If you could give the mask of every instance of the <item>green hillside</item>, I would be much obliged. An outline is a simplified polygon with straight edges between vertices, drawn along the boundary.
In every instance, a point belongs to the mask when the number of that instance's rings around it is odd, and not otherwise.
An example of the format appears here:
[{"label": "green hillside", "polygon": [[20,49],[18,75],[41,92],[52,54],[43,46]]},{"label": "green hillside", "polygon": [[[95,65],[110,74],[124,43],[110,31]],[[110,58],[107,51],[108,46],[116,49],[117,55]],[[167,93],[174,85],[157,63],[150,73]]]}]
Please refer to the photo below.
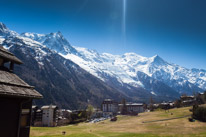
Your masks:
[{"label": "green hillside", "polygon": [[[106,136],[113,137],[133,137],[144,136],[148,137],[165,136],[206,136],[206,123],[200,122],[199,121],[191,122],[188,121],[188,117],[181,118],[168,120],[168,119],[173,118],[186,116],[192,114],[189,111],[189,107],[185,108],[177,108],[169,110],[169,113],[162,110],[158,110],[154,112],[147,112],[139,114],[139,116],[118,116],[118,120],[115,122],[111,122],[108,120],[97,123],[81,123],[77,125],[72,125],[60,127],[31,127],[31,137],[35,137],[39,136],[44,137],[58,137],[62,136],[67,137],[67,136],[76,137],[108,137]],[[66,131],[66,135],[62,135],[62,131]],[[150,121],[157,121],[155,122],[148,122]]]}]

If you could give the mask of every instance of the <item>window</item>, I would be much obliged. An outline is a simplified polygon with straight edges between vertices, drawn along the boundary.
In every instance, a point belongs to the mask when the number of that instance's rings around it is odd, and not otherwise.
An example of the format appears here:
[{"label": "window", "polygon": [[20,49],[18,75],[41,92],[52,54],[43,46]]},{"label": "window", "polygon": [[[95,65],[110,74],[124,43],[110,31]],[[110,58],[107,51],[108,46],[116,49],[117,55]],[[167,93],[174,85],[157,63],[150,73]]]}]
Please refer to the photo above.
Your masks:
[{"label": "window", "polygon": [[21,124],[20,122],[21,127],[31,126],[29,124],[30,116],[29,118],[30,110],[31,109],[22,109],[21,116]]}]

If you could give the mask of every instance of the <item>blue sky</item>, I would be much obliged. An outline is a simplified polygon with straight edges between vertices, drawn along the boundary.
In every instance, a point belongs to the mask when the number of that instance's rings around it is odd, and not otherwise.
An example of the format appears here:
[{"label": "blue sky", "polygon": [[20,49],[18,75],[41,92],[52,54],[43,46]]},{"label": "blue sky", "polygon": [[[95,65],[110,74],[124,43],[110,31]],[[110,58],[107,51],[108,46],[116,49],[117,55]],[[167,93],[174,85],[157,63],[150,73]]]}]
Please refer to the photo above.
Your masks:
[{"label": "blue sky", "polygon": [[90,49],[94,49],[101,53],[106,52],[114,54],[123,54],[127,52],[134,52],[143,56],[150,57],[157,54],[167,61],[189,68],[199,68],[206,69],[206,65],[205,61],[206,57],[205,50],[206,52],[206,1],[202,0],[126,0],[126,17],[125,34],[123,34],[123,0],[15,0],[0,0],[0,21],[6,24],[10,29],[18,32],[19,33],[26,32],[47,33],[61,31],[72,45],[77,46],[85,47]]}]

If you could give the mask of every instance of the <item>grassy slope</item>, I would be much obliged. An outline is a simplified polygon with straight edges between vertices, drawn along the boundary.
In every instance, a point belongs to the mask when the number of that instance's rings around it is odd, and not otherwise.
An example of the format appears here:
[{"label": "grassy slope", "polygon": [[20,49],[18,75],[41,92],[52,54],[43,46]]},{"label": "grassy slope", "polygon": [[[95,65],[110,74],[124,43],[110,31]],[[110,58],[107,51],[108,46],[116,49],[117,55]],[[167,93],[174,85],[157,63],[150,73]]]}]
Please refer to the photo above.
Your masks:
[{"label": "grassy slope", "polygon": [[[42,137],[58,137],[62,136],[67,137],[65,136],[78,137],[103,137],[107,136],[112,137],[133,137],[144,136],[148,137],[165,136],[206,136],[206,123],[201,122],[197,121],[193,122],[189,122],[187,118],[176,119],[167,121],[163,121],[150,123],[142,123],[143,121],[147,121],[163,119],[177,117],[187,115],[192,113],[189,112],[189,108],[181,108],[179,109],[172,109],[168,112],[162,111],[161,110],[153,112],[147,112],[143,113],[138,116],[119,116],[117,122],[111,122],[108,120],[102,122],[91,124],[93,123],[82,123],[77,125],[73,125],[60,127],[50,127],[52,128],[44,127],[31,127],[31,137],[41,136]],[[61,135],[62,131],[66,131],[66,135]],[[170,114],[173,113],[173,115]]]}]

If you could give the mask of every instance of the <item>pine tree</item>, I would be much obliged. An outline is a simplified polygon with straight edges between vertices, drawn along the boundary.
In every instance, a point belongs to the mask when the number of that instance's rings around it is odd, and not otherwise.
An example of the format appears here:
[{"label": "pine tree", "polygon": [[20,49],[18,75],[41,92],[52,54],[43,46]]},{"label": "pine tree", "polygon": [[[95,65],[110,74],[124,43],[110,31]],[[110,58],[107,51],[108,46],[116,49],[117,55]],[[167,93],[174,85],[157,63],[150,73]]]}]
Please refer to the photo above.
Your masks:
[{"label": "pine tree", "polygon": [[122,99],[122,101],[121,114],[123,115],[127,114],[127,113],[126,100],[124,99]]}]

